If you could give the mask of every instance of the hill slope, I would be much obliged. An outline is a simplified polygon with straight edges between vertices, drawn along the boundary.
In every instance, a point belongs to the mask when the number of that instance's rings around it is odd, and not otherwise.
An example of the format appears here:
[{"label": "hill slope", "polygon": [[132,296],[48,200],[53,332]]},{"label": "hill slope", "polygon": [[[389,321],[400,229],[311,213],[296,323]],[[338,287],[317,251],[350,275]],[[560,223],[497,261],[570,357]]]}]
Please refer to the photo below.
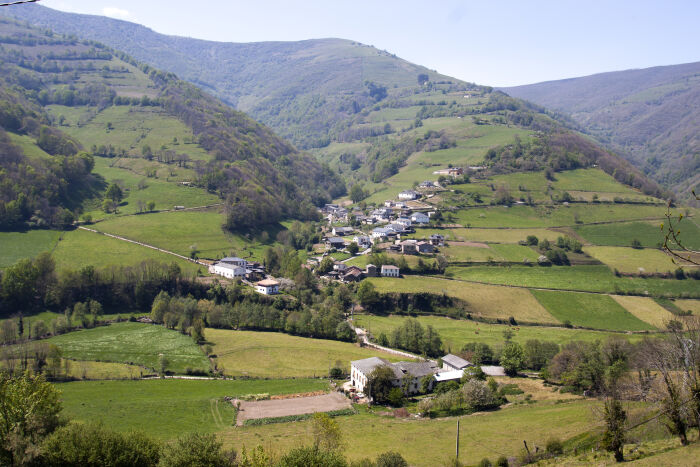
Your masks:
[{"label": "hill slope", "polygon": [[[53,133],[66,132],[75,142],[67,148],[58,147],[46,152],[70,156],[82,145],[95,158],[119,158],[121,167],[145,177],[164,178],[166,182],[186,181],[227,199],[229,228],[250,227],[288,217],[306,218],[315,214],[313,205],[327,201],[343,192],[344,186],[336,176],[310,156],[299,152],[290,144],[242,113],[234,110],[170,73],[160,71],[95,42],[83,41],[28,27],[13,20],[0,19],[0,57],[1,61],[0,89],[6,95],[15,95],[19,103],[11,106],[13,99],[5,98],[3,108],[42,115],[44,123],[53,124]],[[2,126],[19,137],[30,136],[28,143],[41,145],[41,131],[32,131],[23,115],[4,118]]]},{"label": "hill slope", "polygon": [[418,74],[426,74],[434,81],[456,81],[372,47],[344,39],[323,39],[292,42],[226,43],[159,34],[141,25],[99,16],[81,15],[61,12],[37,5],[2,12],[44,27],[49,27],[58,32],[100,41],[152,65],[175,73],[180,77],[206,89],[238,109],[248,113],[300,147],[321,146],[327,139],[327,133],[346,118],[372,103],[367,81],[386,87],[416,86]]},{"label": "hill slope", "polygon": [[686,193],[700,184],[700,140],[698,136],[700,127],[700,62],[686,64],[599,74],[585,77],[507,88],[503,90],[513,96],[526,99],[554,110],[567,113],[588,132],[613,149],[623,154],[648,174],[681,193]]}]

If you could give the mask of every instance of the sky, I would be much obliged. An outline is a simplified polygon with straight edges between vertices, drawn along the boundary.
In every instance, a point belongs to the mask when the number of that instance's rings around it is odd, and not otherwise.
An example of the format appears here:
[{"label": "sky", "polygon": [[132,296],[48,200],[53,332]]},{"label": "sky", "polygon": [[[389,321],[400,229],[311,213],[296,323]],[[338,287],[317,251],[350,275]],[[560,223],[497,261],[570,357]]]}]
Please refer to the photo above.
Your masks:
[{"label": "sky", "polygon": [[394,53],[400,57],[450,76],[484,85],[508,86],[587,75],[602,72],[700,61],[700,1],[594,0],[426,0],[253,0],[43,0],[42,5],[60,10],[108,16],[141,24],[161,33],[227,42],[286,41],[332,37],[351,39]]}]

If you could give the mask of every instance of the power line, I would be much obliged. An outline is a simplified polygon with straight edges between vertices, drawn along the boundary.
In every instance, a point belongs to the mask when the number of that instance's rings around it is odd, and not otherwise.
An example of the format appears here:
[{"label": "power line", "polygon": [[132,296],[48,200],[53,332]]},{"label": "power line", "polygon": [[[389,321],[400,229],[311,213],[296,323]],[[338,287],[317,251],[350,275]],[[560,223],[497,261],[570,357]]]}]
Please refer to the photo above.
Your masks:
[{"label": "power line", "polygon": [[18,0],[13,2],[5,3],[0,3],[0,7],[18,5],[18,4],[35,3],[41,0]]}]

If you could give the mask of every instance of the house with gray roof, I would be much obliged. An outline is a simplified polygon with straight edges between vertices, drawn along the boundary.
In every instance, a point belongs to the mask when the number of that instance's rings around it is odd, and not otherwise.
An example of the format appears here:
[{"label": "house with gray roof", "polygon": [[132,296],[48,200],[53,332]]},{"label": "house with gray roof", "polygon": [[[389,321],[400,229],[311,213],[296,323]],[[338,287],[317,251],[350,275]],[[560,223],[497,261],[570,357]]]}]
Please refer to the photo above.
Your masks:
[{"label": "house with gray roof", "polygon": [[402,387],[409,394],[414,394],[420,392],[421,380],[426,376],[436,374],[439,370],[436,364],[431,361],[412,362],[406,361],[391,363],[382,358],[376,357],[367,358],[367,359],[351,361],[351,383],[358,391],[371,396],[371,389],[368,385],[369,378],[372,372],[377,368],[383,366],[387,366],[393,372],[394,376],[392,383],[395,387]]},{"label": "house with gray roof", "polygon": [[458,356],[452,354],[448,354],[441,358],[443,371],[450,371],[463,370],[474,364]]}]

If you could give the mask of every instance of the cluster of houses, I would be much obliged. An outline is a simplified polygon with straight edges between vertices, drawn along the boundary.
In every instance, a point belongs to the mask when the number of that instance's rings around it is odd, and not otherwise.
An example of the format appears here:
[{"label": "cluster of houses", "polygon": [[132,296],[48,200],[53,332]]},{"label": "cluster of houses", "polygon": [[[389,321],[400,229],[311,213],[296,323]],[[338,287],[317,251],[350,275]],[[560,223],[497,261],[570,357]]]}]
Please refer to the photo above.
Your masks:
[{"label": "cluster of houses", "polygon": [[429,386],[430,391],[438,383],[461,380],[466,369],[474,365],[470,362],[452,354],[442,357],[442,368],[432,361],[412,362],[405,361],[393,363],[377,356],[351,362],[350,381],[352,387],[358,392],[371,397],[371,389],[367,385],[371,374],[377,367],[389,367],[395,375],[391,383],[395,386],[403,388],[407,395],[415,394],[420,392],[422,379],[427,376],[432,376]]},{"label": "cluster of houses", "polygon": [[209,272],[230,279],[239,279],[248,281],[254,283],[255,289],[259,293],[267,295],[271,295],[279,293],[279,283],[273,279],[267,278],[265,271],[261,264],[257,262],[250,262],[244,259],[237,257],[225,257],[212,264],[209,268]]},{"label": "cluster of houses", "polygon": [[367,277],[400,277],[400,270],[397,266],[391,265],[383,265],[379,268],[372,264],[368,264],[364,270],[356,266],[349,266],[342,262],[336,261],[333,266],[333,270],[324,275],[325,278],[339,280],[343,282],[358,282]]}]

